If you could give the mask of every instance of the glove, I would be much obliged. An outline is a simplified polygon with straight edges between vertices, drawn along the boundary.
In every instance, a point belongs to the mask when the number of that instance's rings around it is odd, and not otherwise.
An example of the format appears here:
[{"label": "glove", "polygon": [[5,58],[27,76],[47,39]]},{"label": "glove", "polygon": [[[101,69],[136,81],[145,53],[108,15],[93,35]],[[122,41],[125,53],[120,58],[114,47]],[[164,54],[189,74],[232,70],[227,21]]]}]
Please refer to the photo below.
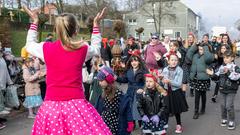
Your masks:
[{"label": "glove", "polygon": [[127,132],[128,130],[128,132],[132,132],[134,128],[134,122],[128,122]]},{"label": "glove", "polygon": [[155,116],[152,116],[150,120],[153,121],[157,126],[159,122],[159,116],[157,115],[153,115]]},{"label": "glove", "polygon": [[150,121],[148,117],[145,115],[142,117],[142,121],[145,122],[149,122]]}]

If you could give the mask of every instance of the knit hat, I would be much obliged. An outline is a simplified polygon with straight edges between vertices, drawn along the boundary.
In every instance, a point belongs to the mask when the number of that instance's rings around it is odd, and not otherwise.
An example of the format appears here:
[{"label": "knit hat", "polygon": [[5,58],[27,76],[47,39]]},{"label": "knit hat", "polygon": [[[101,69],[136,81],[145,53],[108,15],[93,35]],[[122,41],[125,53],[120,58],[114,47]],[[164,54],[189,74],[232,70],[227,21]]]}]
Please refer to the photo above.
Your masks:
[{"label": "knit hat", "polygon": [[157,33],[153,33],[152,35],[151,33],[151,38],[155,38],[159,39],[159,34]]},{"label": "knit hat", "polygon": [[115,80],[114,77],[115,75],[112,69],[106,66],[102,66],[104,67],[101,67],[97,75],[97,79],[100,81],[106,80],[109,84],[113,84]]}]

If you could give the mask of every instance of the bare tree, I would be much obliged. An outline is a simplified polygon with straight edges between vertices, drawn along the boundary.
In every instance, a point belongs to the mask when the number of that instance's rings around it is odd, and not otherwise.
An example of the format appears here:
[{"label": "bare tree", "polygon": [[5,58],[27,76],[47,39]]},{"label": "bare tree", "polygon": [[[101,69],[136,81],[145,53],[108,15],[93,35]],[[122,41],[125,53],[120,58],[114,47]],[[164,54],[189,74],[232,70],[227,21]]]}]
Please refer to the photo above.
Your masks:
[{"label": "bare tree", "polygon": [[125,10],[127,10],[131,11],[136,10],[144,4],[144,0],[126,0],[125,5],[126,5]]},{"label": "bare tree", "polygon": [[63,13],[63,1],[61,0],[56,0],[57,9],[59,14]]},{"label": "bare tree", "polygon": [[172,2],[177,1],[179,0],[150,0],[147,2],[151,3],[152,10],[147,9],[144,7],[143,6],[143,11],[145,11],[146,15],[147,16],[153,19],[154,26],[155,28],[155,32],[160,33],[162,24],[162,21],[161,21],[163,17],[167,16],[173,19],[176,19],[176,15],[171,12],[173,5],[172,7]]}]

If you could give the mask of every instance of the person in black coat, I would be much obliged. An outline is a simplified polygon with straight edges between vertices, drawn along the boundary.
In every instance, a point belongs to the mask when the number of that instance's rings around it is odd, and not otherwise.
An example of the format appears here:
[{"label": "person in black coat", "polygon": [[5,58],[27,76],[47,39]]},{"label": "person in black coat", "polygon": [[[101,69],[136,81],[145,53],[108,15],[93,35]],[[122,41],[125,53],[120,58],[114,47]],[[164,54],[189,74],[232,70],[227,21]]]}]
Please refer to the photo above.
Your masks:
[{"label": "person in black coat", "polygon": [[104,60],[105,64],[106,65],[110,67],[112,58],[113,58],[111,51],[111,49],[108,43],[106,38],[101,39],[104,41],[101,43],[100,55],[101,53],[101,58]]},{"label": "person in black coat", "polygon": [[123,57],[122,58],[125,63],[127,63],[129,59],[131,56],[131,54],[127,53],[135,50],[139,50],[140,48],[135,42],[135,41],[134,37],[130,36],[127,41],[127,44],[125,49],[123,50],[122,55]]},{"label": "person in black coat", "polygon": [[167,124],[166,121],[166,113],[167,107],[164,100],[165,98],[163,95],[163,93],[159,92],[156,86],[157,80],[155,76],[151,74],[145,74],[146,77],[145,90],[143,93],[138,95],[138,109],[140,114],[142,118],[142,129],[143,133],[148,134],[154,134],[165,135],[166,133],[166,129],[163,127]]},{"label": "person in black coat", "polygon": [[95,106],[95,107],[99,113],[102,117],[104,121],[108,126],[110,129],[113,135],[130,135],[132,130],[134,129],[134,124],[132,116],[131,105],[131,99],[128,95],[124,95],[122,91],[118,90],[115,85],[115,80],[113,70],[106,66],[102,67],[98,73],[97,78],[99,81],[99,83],[103,90],[103,94],[99,97]]}]

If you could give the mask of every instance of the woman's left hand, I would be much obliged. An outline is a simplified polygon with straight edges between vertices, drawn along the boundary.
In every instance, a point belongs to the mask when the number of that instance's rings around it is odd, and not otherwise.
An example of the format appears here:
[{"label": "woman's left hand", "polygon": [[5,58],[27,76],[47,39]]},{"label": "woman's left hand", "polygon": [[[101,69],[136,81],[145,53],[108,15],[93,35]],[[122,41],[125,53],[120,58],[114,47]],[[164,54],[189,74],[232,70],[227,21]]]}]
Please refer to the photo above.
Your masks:
[{"label": "woman's left hand", "polygon": [[100,22],[104,17],[106,13],[106,9],[108,8],[104,7],[106,8],[102,8],[104,9],[100,12],[98,12],[94,19],[93,24],[94,27],[98,27]]}]

